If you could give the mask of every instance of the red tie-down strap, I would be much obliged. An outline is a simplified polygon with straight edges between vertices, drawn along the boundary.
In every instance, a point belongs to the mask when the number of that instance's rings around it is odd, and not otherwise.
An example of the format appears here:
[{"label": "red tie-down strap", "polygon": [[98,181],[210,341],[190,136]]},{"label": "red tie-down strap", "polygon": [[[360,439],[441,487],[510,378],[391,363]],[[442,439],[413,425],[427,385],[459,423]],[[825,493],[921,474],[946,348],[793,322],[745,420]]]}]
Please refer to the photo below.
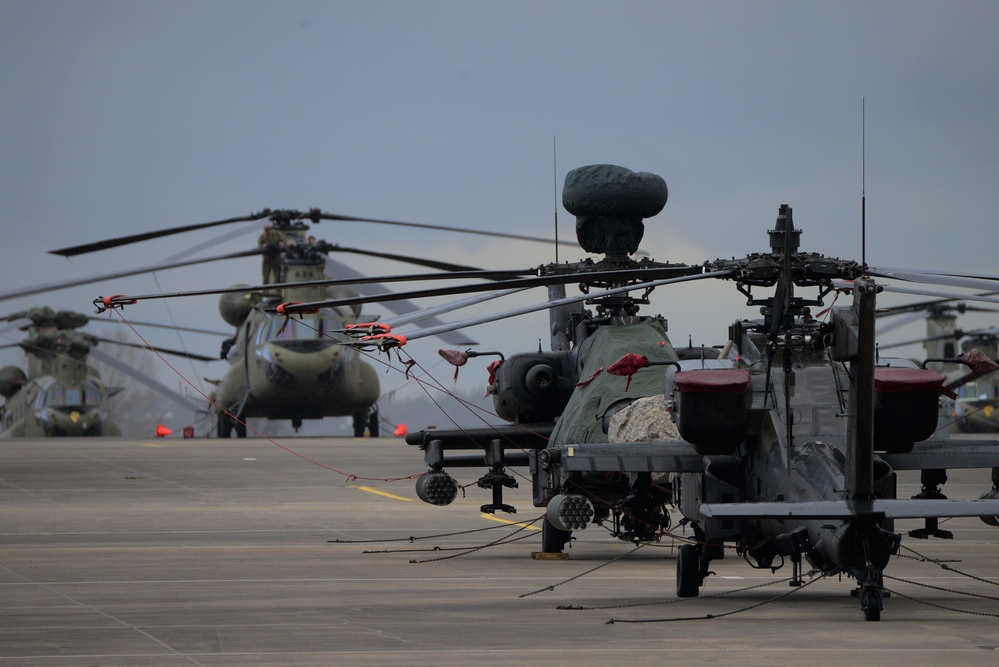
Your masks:
[{"label": "red tie-down strap", "polygon": [[648,365],[648,359],[643,355],[634,353],[630,353],[625,355],[616,361],[606,369],[609,374],[627,377],[627,381],[625,391],[628,391],[632,377],[637,372]]},{"label": "red tie-down strap", "polygon": [[496,373],[501,363],[503,363],[503,360],[496,360],[489,364],[487,368],[488,374],[488,386],[495,384],[496,378]]},{"label": "red tie-down strap", "polygon": [[455,350],[439,349],[438,354],[450,364],[455,366],[454,379],[455,383],[457,380],[460,367],[466,364],[469,358],[468,353]]},{"label": "red tie-down strap", "polygon": [[584,387],[590,383],[598,375],[604,370],[602,366],[592,373],[590,377],[575,384],[576,387]]}]

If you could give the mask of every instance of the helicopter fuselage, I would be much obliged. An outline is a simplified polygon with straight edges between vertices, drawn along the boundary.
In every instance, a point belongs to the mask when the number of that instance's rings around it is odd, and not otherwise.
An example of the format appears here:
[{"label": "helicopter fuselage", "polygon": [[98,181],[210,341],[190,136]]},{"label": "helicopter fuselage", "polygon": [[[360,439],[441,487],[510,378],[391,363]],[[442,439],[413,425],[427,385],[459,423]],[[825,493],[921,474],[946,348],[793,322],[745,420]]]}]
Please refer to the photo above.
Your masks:
[{"label": "helicopter fuselage", "polygon": [[343,323],[333,311],[290,319],[256,308],[242,326],[227,358],[232,365],[216,390],[216,403],[237,417],[300,420],[353,415],[366,410],[378,400],[379,380],[373,368],[360,359],[357,350],[343,344],[345,339],[336,331],[343,328]]},{"label": "helicopter fuselage", "polygon": [[[732,279],[750,306],[759,306],[763,321],[739,321],[730,327],[726,344],[717,355],[654,357],[636,348],[616,359],[604,349],[626,338],[613,317],[573,351],[575,388],[545,444],[520,436],[519,424],[496,429],[493,438],[481,437],[473,444],[484,448],[490,470],[477,484],[493,490],[493,503],[481,511],[512,511],[501,501],[506,449],[523,448],[531,471],[535,505],[545,508],[540,556],[561,553],[575,531],[602,522],[614,537],[637,543],[674,536],[669,506],[677,506],[694,536],[677,550],[677,596],[695,598],[709,573],[710,560],[724,557],[726,544],[759,567],[777,569],[788,558],[793,565],[792,585],[801,585],[800,566],[803,556],[824,574],[844,573],[856,579],[865,620],[879,620],[883,602],[883,571],[902,540],[894,531],[893,519],[924,519],[927,527],[909,533],[917,537],[944,536],[935,523],[941,517],[977,517],[996,526],[999,452],[992,443],[973,441],[928,442],[937,430],[943,375],[907,360],[879,358],[875,336],[876,295],[883,290],[865,264],[798,251],[801,230],[794,228],[790,206],[781,205],[774,229],[768,231],[771,252],[705,262],[702,277]],[[464,433],[429,430],[406,437],[409,444],[421,447],[429,472],[417,482],[417,493],[427,503],[446,506],[456,497],[458,485],[444,467],[470,465],[471,457],[447,456],[448,450],[470,448]],[[976,501],[947,500],[939,490],[948,467],[993,467],[993,488]],[[620,179],[592,178],[580,214],[604,216],[617,212],[625,223],[638,216],[614,196]],[[810,310],[849,280],[853,306],[830,308],[830,322],[819,322]],[[896,499],[896,470],[921,470],[922,492],[909,500]],[[658,388],[636,391],[631,401],[608,390],[628,391],[648,366],[667,366],[664,374],[648,368],[644,377],[660,378]],[[597,303],[617,316],[637,314],[631,304]],[[564,349],[554,334],[579,317],[553,319],[553,351]],[[585,399],[603,372],[613,376],[595,400]],[[815,298],[795,294],[795,288],[819,288]],[[591,341],[599,341],[598,351],[584,349]],[[768,297],[754,297],[753,288],[764,290]],[[985,366],[960,359],[970,367]]]},{"label": "helicopter fuselage", "polygon": [[[826,348],[806,343],[810,335],[803,331],[797,349],[788,349],[787,363],[771,369],[765,353],[766,342],[762,334],[745,332],[741,344],[730,347],[729,358],[749,372],[752,399],[747,415],[750,426],[747,436],[730,455],[713,457],[702,473],[679,473],[676,493],[683,515],[695,518],[706,542],[736,541],[738,549],[753,557],[763,566],[770,566],[775,558],[803,553],[813,565],[825,571],[839,569],[856,575],[871,565],[883,570],[896,541],[890,520],[850,521],[831,516],[811,518],[806,515],[783,518],[705,518],[699,508],[705,502],[777,503],[854,502],[846,471],[849,448],[849,367],[831,359]],[[896,497],[895,472],[881,458],[873,457],[873,495],[880,499]],[[881,359],[881,368],[917,368],[911,361],[903,359]],[[814,340],[819,339],[817,325]]]},{"label": "helicopter fuselage", "polygon": [[69,437],[119,435],[118,428],[110,421],[101,389],[97,383],[91,380],[75,383],[65,383],[52,376],[45,376],[31,380],[6,402],[3,409],[1,437]]}]

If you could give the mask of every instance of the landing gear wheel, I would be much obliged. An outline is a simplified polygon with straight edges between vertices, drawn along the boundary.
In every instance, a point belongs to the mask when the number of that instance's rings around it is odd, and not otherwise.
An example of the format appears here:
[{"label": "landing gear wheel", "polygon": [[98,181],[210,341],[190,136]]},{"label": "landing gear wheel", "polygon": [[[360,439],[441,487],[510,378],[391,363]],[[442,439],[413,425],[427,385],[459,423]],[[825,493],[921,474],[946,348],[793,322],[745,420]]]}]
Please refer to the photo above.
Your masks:
[{"label": "landing gear wheel", "polygon": [[571,539],[571,532],[558,529],[545,518],[543,522],[542,531],[542,553],[562,553],[564,545]]},{"label": "landing gear wheel", "polygon": [[864,613],[864,617],[866,621],[880,621],[882,606],[882,596],[879,590],[871,588],[861,592],[861,606]]},{"label": "landing gear wheel", "polygon": [[219,438],[230,438],[232,431],[232,421],[228,414],[224,412],[220,412],[217,416],[217,434]]},{"label": "landing gear wheel", "polygon": [[367,417],[366,412],[361,412],[353,414],[353,425],[354,437],[359,438],[364,437],[365,428]]},{"label": "landing gear wheel", "polygon": [[678,548],[676,582],[676,596],[682,598],[698,597],[702,582],[699,560],[699,551],[697,546],[692,544],[684,544]]},{"label": "landing gear wheel", "polygon": [[246,438],[247,434],[247,428],[245,422],[246,418],[244,414],[239,414],[236,418],[232,420],[233,424],[232,424],[237,438]]},{"label": "landing gear wheel", "polygon": [[370,437],[379,437],[379,415],[377,409],[373,409],[368,416],[368,432]]}]

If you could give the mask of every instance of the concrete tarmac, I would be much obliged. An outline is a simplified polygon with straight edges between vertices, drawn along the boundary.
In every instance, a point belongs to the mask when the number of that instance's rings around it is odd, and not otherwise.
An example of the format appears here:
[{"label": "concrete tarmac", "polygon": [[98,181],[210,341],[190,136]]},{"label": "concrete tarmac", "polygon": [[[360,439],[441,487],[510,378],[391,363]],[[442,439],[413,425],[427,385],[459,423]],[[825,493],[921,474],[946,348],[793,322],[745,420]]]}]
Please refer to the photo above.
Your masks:
[{"label": "concrete tarmac", "polygon": [[[675,600],[675,541],[634,549],[595,525],[579,532],[566,561],[534,561],[529,553],[540,549],[540,531],[509,524],[536,520],[542,512],[531,505],[529,478],[503,498],[520,512],[491,518],[477,510],[491,498],[474,484],[479,470],[452,471],[469,490],[447,509],[417,501],[413,480],[387,481],[424,472],[420,453],[397,439],[305,439],[187,440],[172,438],[140,441],[105,439],[0,440],[0,666],[139,665],[578,665],[695,663],[717,665],[999,665],[999,531],[973,518],[943,522],[955,540],[903,539],[903,553],[887,570],[886,586],[892,590],[880,622],[864,622],[850,579],[816,578],[801,588],[789,588],[790,565],[775,573],[753,569],[733,553],[716,563],[700,598]],[[989,471],[952,471],[945,491],[951,498],[976,498],[990,486]],[[900,497],[918,491],[917,475],[900,475]],[[922,524],[912,520],[895,525],[903,533]]]}]

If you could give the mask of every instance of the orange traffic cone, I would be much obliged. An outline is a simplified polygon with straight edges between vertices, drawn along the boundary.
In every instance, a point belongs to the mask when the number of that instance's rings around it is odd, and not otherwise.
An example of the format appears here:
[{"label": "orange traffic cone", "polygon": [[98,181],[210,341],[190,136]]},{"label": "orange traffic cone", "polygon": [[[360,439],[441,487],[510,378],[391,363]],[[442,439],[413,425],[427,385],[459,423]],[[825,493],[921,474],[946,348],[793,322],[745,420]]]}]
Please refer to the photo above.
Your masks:
[{"label": "orange traffic cone", "polygon": [[156,437],[164,437],[172,434],[173,432],[171,429],[161,424],[162,425],[157,425],[155,433]]}]

